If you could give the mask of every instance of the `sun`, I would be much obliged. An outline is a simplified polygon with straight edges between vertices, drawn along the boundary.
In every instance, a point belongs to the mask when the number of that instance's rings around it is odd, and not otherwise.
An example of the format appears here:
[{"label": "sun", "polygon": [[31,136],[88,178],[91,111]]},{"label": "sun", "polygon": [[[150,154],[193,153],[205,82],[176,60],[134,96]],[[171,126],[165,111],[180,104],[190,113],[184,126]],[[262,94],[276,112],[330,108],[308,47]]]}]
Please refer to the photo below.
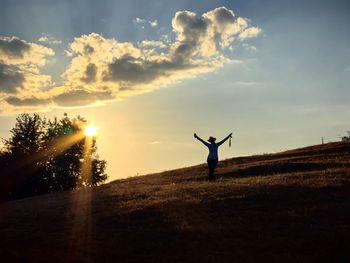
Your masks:
[{"label": "sun", "polygon": [[95,136],[97,132],[95,127],[92,125],[87,125],[85,128],[84,133],[86,136],[91,136],[89,137]]}]

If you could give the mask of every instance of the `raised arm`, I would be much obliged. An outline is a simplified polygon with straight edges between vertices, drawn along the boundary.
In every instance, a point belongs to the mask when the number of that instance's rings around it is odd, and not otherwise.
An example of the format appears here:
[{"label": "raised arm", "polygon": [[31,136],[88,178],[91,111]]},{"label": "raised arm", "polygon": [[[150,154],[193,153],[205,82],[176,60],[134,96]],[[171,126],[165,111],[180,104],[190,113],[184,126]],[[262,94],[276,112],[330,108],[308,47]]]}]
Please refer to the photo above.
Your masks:
[{"label": "raised arm", "polygon": [[217,143],[218,146],[222,145],[225,141],[231,137],[232,137],[232,133],[231,133],[221,141]]},{"label": "raised arm", "polygon": [[205,145],[207,146],[210,144],[208,143],[202,139],[198,136],[196,135],[198,134],[194,133],[194,137],[200,141]]}]

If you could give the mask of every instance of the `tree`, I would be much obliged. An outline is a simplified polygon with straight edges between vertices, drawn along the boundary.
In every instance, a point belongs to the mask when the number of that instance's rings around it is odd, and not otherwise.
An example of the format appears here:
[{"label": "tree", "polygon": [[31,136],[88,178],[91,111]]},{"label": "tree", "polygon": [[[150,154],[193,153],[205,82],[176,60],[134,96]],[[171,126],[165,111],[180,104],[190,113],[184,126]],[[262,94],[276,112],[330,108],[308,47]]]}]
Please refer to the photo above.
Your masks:
[{"label": "tree", "polygon": [[54,118],[53,121],[44,119],[37,115],[22,114],[17,117],[15,126],[11,131],[12,137],[4,142],[5,147],[3,152],[0,156],[0,164],[5,163],[6,170],[0,177],[1,184],[6,185],[5,189],[0,189],[2,192],[2,199],[11,199],[52,192],[70,190],[81,187],[89,187],[98,185],[104,182],[108,178],[105,173],[106,163],[104,160],[100,160],[97,154],[96,138],[92,137],[87,138],[83,132],[84,128],[87,123],[85,119],[79,116],[71,120],[66,113],[62,119]]},{"label": "tree", "polygon": [[[47,178],[52,181],[50,186],[55,191],[60,191],[73,189],[78,187],[91,186],[95,186],[106,180],[107,176],[104,172],[106,166],[106,162],[102,160],[99,160],[99,156],[97,155],[96,138],[88,138],[83,135],[83,130],[86,124],[86,120],[79,116],[75,119],[71,119],[66,115],[60,120],[54,119],[54,121],[49,121],[45,141],[47,155],[46,172]],[[86,163],[89,163],[88,168],[90,173],[87,177],[86,172]]]},{"label": "tree", "polygon": [[26,114],[21,114],[16,119],[15,127],[10,131],[12,135],[10,139],[4,140],[5,150],[2,158],[6,161],[4,172],[2,177],[8,186],[7,191],[3,192],[9,199],[18,198],[40,193],[41,182],[41,167],[39,162],[34,158],[41,149],[45,125],[45,119],[43,119],[37,114],[30,115]]}]

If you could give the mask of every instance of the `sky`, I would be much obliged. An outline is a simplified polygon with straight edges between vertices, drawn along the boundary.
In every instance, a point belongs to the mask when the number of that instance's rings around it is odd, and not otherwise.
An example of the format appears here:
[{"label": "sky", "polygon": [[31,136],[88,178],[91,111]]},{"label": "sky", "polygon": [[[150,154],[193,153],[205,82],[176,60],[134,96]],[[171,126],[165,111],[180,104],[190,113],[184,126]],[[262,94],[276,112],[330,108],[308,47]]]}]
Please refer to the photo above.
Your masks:
[{"label": "sky", "polygon": [[97,142],[99,157],[107,161],[107,172],[111,180],[199,164],[206,161],[207,149],[192,137],[194,132],[205,139],[213,135],[220,139],[233,132],[232,147],[221,145],[219,154],[221,159],[247,155],[269,153],[320,143],[323,136],[325,141],[336,141],[350,129],[350,88],[350,37],[348,28],[350,24],[350,5],[349,1],[241,0],[222,1],[210,0],[157,0],[99,1],[1,0],[0,7],[0,137],[5,139],[9,137],[17,115],[24,112],[38,112],[47,118],[62,117],[65,112],[71,117],[81,115],[97,126]]}]

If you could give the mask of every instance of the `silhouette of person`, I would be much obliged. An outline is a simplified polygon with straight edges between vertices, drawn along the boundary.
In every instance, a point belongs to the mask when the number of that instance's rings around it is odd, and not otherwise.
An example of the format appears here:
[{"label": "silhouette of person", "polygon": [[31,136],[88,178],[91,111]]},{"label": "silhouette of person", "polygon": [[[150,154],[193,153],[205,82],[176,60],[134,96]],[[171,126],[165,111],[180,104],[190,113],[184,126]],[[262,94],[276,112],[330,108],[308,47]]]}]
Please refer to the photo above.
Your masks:
[{"label": "silhouette of person", "polygon": [[215,143],[216,139],[215,137],[210,136],[207,142],[202,139],[195,133],[194,132],[194,137],[200,141],[206,146],[207,146],[209,150],[209,154],[207,160],[208,167],[209,173],[208,177],[209,181],[212,181],[216,179],[215,176],[214,172],[218,162],[218,147],[224,143],[227,139],[232,138],[232,133],[231,133],[221,141],[217,143]]}]

